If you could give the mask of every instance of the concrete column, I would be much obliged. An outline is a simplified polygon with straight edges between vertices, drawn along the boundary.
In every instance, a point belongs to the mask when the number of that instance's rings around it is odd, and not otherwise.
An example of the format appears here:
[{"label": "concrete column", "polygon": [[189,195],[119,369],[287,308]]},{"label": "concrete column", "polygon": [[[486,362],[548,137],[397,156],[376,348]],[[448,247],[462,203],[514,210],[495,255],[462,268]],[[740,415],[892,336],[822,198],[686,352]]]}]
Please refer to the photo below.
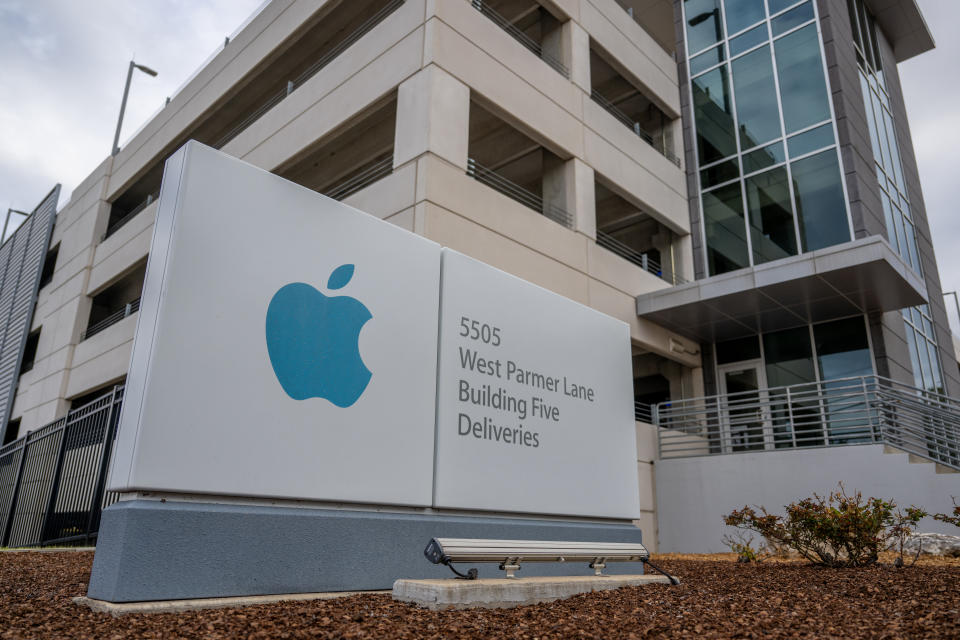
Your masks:
[{"label": "concrete column", "polygon": [[683,236],[676,237],[673,243],[675,264],[677,275],[685,280],[690,281],[694,281],[694,265],[693,256],[692,235],[688,234]]},{"label": "concrete column", "polygon": [[589,94],[591,90],[590,67],[590,39],[586,31],[578,24],[572,20],[568,20],[544,36],[542,45],[545,52],[549,54],[561,62],[569,71],[571,80]]},{"label": "concrete column", "polygon": [[544,204],[550,204],[566,211],[573,216],[572,227],[590,238],[596,239],[596,219],[594,170],[577,158],[562,161],[551,154],[545,154],[543,165],[543,184],[542,188]]},{"label": "concrete column", "polygon": [[394,150],[394,168],[399,166],[429,151],[466,171],[467,165],[469,130],[470,90],[467,86],[435,65],[430,65],[401,84],[398,89],[397,115]]}]

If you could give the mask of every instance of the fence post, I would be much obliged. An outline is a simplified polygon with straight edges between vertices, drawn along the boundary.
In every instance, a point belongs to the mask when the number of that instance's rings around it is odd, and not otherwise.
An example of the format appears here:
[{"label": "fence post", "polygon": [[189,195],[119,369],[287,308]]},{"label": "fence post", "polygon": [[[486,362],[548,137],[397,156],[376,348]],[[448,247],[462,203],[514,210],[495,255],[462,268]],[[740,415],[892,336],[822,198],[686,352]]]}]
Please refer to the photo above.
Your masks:
[{"label": "fence post", "polygon": [[39,537],[36,543],[41,544],[45,541],[50,515],[54,510],[60,482],[67,441],[67,432],[69,412],[61,429],[61,440],[58,454],[47,502],[47,507],[43,517],[43,521]]},{"label": "fence post", "polygon": [[114,386],[110,399],[105,426],[103,446],[97,479],[90,506],[85,534],[88,541],[91,537],[91,529],[93,525],[94,514],[99,512],[99,507],[102,501],[112,446],[114,435],[114,415],[117,402],[117,386]]},{"label": "fence post", "polygon": [[24,436],[21,451],[21,456],[18,467],[18,471],[11,495],[10,507],[0,542],[0,546],[9,546],[9,538],[17,505],[17,500],[23,474],[28,447],[29,433]]}]

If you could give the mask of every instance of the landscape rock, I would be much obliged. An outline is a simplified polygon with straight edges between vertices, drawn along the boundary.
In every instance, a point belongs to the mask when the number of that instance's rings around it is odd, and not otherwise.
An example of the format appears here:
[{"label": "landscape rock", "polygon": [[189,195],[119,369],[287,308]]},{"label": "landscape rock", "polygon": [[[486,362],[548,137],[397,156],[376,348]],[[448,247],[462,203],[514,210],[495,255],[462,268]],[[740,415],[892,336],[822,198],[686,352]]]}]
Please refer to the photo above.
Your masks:
[{"label": "landscape rock", "polygon": [[918,546],[920,546],[922,554],[937,555],[955,557],[960,557],[960,536],[955,536],[936,533],[917,533],[910,536],[904,544],[904,553],[916,554]]}]

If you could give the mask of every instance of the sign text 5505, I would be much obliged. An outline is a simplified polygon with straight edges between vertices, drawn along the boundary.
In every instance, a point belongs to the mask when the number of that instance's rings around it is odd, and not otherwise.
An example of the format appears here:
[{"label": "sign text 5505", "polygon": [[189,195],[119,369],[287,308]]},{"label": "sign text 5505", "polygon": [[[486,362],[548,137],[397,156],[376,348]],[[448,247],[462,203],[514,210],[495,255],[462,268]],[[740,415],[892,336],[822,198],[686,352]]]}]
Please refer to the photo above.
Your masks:
[{"label": "sign text 5505", "polygon": [[460,320],[460,326],[459,335],[473,340],[477,340],[493,346],[497,346],[501,345],[500,328],[462,316]]}]

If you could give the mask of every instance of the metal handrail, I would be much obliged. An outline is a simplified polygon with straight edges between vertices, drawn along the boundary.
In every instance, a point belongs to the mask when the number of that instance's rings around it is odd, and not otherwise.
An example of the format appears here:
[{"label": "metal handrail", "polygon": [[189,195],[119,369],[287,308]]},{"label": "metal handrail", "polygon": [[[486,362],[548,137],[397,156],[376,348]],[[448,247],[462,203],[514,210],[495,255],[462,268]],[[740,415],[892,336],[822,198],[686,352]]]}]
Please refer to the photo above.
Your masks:
[{"label": "metal handrail", "polygon": [[359,191],[393,172],[393,152],[390,153],[376,160],[351,176],[343,182],[322,193],[335,200],[342,200]]},{"label": "metal handrail", "polygon": [[960,401],[879,376],[862,376],[659,403],[653,410],[653,423],[658,426],[660,457],[672,458],[811,447],[825,447],[872,443],[883,443],[960,471]]},{"label": "metal handrail", "polygon": [[652,405],[646,403],[635,401],[634,404],[634,413],[635,421],[649,424],[653,423]]},{"label": "metal handrail", "polygon": [[681,167],[681,161],[672,151],[667,148],[663,140],[656,138],[651,134],[641,127],[640,123],[634,120],[621,110],[612,102],[595,90],[591,90],[591,98],[634,133],[678,167]]},{"label": "metal handrail", "polygon": [[487,5],[483,0],[471,0],[471,5],[482,14],[491,20],[515,39],[523,46],[539,57],[563,76],[569,79],[569,71],[561,61],[543,50],[542,46],[514,25],[506,18]]},{"label": "metal handrail", "polygon": [[597,230],[596,239],[597,244],[640,267],[644,270],[674,285],[686,283],[687,281],[674,273],[665,272],[662,266],[645,252],[639,252],[607,233]]},{"label": "metal handrail", "polygon": [[81,340],[85,340],[126,318],[139,310],[140,302],[139,297],[127,303],[120,309],[112,313],[100,321],[88,327]]},{"label": "metal handrail", "polygon": [[472,158],[468,158],[467,175],[491,187],[504,195],[558,223],[569,228],[573,227],[574,218],[572,214],[561,208],[543,201],[542,197],[516,184],[492,170],[481,165]]},{"label": "metal handrail", "polygon": [[101,239],[101,241],[105,240],[133,219],[138,214],[148,207],[159,198],[159,191],[148,195],[146,199],[108,227]]},{"label": "metal handrail", "polygon": [[309,80],[350,47],[358,41],[403,4],[406,0],[392,0],[369,18],[335,46],[323,55],[315,62],[298,76],[287,82],[285,88],[274,94],[263,104],[223,135],[210,146],[220,149],[242,132],[264,114]]}]

